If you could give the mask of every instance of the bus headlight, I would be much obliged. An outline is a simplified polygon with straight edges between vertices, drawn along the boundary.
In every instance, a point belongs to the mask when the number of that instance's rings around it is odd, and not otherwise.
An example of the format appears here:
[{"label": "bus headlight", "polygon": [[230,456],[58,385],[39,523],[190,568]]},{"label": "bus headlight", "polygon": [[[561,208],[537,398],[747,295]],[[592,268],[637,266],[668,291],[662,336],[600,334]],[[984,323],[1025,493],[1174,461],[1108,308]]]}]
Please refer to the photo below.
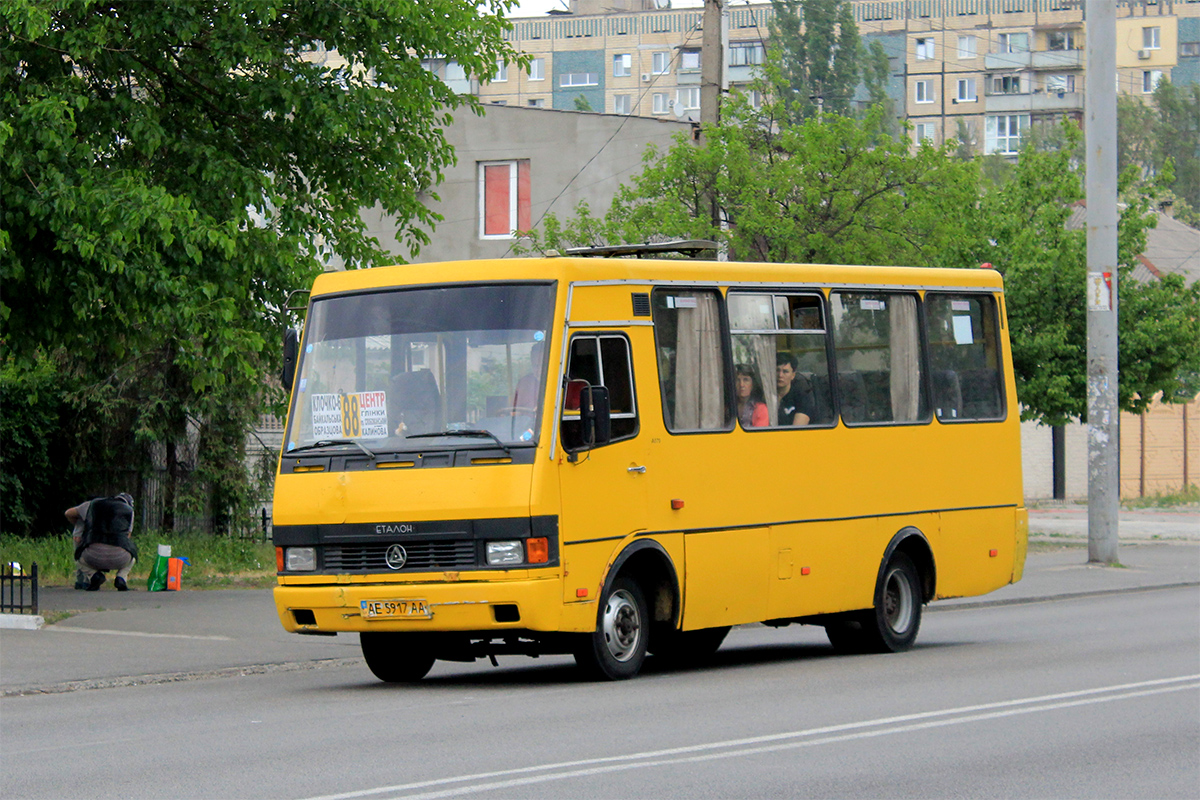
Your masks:
[{"label": "bus headlight", "polygon": [[486,561],[489,566],[520,564],[524,562],[523,541],[495,541],[486,543]]},{"label": "bus headlight", "polygon": [[290,547],[285,549],[284,558],[285,571],[314,571],[316,568],[315,547]]}]

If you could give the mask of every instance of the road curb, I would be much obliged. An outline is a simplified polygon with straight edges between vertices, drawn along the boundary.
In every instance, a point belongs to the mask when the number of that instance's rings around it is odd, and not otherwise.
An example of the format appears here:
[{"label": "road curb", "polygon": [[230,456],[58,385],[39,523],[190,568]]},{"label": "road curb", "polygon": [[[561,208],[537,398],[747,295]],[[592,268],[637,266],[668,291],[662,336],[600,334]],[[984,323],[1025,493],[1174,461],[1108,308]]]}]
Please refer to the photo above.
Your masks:
[{"label": "road curb", "polygon": [[18,614],[0,613],[0,629],[35,630],[41,629],[45,624],[43,616],[38,615]]},{"label": "road curb", "polygon": [[1051,602],[1056,601],[1173,589],[1195,587],[1200,587],[1200,580],[1167,584],[1116,588],[1016,598],[1008,598],[996,600],[964,602],[943,601],[940,606],[937,601],[926,606],[926,611],[948,611]]}]

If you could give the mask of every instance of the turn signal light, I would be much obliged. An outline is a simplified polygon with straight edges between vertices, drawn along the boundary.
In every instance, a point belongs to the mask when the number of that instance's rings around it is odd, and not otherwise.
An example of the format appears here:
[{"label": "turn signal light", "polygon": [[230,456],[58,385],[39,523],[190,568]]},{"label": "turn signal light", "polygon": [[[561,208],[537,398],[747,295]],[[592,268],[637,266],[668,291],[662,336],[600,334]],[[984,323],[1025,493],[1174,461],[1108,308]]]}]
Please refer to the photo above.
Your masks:
[{"label": "turn signal light", "polygon": [[527,562],[532,564],[537,563],[547,563],[549,559],[549,553],[548,538],[544,537],[526,539]]}]

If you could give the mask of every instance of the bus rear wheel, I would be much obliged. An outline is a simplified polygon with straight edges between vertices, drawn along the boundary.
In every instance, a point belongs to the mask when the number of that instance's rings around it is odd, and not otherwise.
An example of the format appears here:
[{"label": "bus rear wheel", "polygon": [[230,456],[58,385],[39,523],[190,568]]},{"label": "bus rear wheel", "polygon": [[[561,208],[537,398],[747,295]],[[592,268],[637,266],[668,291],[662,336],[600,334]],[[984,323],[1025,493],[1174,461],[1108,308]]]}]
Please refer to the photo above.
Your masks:
[{"label": "bus rear wheel", "polygon": [[909,649],[915,641],[920,625],[922,609],[921,581],[917,568],[909,556],[902,552],[896,552],[891,558],[876,589],[874,607],[840,619],[825,626],[828,638],[836,650],[845,653],[874,653],[897,652]]},{"label": "bus rear wheel", "polygon": [[389,632],[362,632],[360,636],[360,645],[368,667],[374,675],[382,681],[392,683],[406,683],[419,681],[431,670],[435,658],[419,635]]},{"label": "bus rear wheel", "polygon": [[621,680],[635,677],[641,668],[647,653],[649,617],[643,593],[638,584],[623,576],[615,581],[603,599],[595,632],[582,637],[574,653],[575,660],[583,672],[592,679]]}]

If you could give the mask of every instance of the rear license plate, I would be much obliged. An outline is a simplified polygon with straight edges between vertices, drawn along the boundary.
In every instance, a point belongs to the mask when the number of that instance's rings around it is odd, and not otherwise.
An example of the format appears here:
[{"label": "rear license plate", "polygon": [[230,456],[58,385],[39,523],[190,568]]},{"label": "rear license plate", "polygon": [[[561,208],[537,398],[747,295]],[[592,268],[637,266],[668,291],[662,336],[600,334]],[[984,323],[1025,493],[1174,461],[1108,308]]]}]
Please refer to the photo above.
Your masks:
[{"label": "rear license plate", "polygon": [[432,613],[427,600],[423,599],[398,599],[392,600],[360,601],[362,616],[367,619],[386,618],[408,618],[412,619],[431,618]]}]

